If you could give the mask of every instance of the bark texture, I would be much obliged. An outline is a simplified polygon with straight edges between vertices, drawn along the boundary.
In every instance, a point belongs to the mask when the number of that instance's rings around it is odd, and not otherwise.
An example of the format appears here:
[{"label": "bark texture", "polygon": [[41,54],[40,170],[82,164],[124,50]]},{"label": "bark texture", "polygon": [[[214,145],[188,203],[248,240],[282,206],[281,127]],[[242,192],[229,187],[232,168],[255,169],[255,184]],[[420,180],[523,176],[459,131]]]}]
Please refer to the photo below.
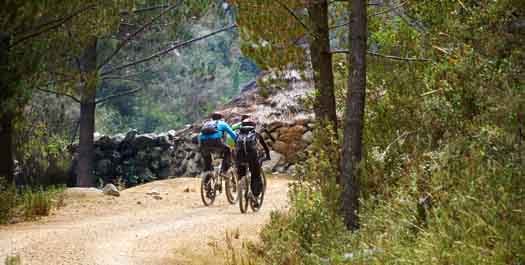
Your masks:
[{"label": "bark texture", "polygon": [[330,52],[330,48],[328,16],[328,2],[325,0],[313,1],[308,5],[308,10],[310,19],[311,33],[309,38],[310,46],[310,53],[312,65],[314,72],[314,79],[317,92],[316,100],[314,108],[315,114],[318,120],[323,120],[332,123],[333,128],[337,128],[336,102],[334,92],[334,81],[332,65],[332,55]]},{"label": "bark texture", "polygon": [[6,101],[10,98],[9,87],[9,75],[8,62],[9,53],[10,35],[0,31],[0,105],[1,103],[0,110],[0,177],[5,177],[10,184],[14,181],[13,170],[14,168],[13,161],[14,163],[12,146],[13,136],[13,117],[12,110],[8,110],[9,107]]},{"label": "bark texture", "polygon": [[77,174],[77,186],[84,187],[94,186],[95,182],[93,175],[94,145],[95,120],[96,98],[96,86],[97,82],[94,80],[97,63],[97,40],[95,37],[86,50],[81,63],[81,71],[83,75],[83,81],[80,87],[81,98],[79,134],[79,148]]},{"label": "bark texture", "polygon": [[367,13],[365,0],[352,0],[350,7],[351,21],[350,25],[351,43],[351,53],[349,57],[349,63],[351,71],[348,83],[347,106],[345,115],[344,134],[342,153],[341,177],[344,182],[344,188],[342,198],[342,207],[345,223],[348,228],[356,231],[359,227],[358,213],[359,203],[358,199],[360,190],[359,184],[360,172],[360,163],[362,159],[362,139],[364,123],[364,116],[366,85],[366,62],[367,40]]}]

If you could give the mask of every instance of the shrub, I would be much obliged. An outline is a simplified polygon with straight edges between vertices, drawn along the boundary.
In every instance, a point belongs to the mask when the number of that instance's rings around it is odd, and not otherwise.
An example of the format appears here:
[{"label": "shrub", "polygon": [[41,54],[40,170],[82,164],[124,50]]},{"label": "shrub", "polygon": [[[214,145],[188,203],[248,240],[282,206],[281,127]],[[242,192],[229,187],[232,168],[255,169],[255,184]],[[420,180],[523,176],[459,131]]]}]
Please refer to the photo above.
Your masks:
[{"label": "shrub", "polygon": [[0,225],[8,222],[13,213],[13,209],[17,206],[17,195],[16,188],[12,185],[8,185],[4,179],[0,177]]},{"label": "shrub", "polygon": [[20,256],[7,256],[5,260],[5,265],[18,265],[22,264]]},{"label": "shrub", "polygon": [[[245,243],[242,255],[238,257],[231,253],[227,255],[230,264],[319,264],[329,259],[335,265],[339,261],[347,249],[349,239],[349,235],[341,219],[335,216],[331,210],[325,198],[316,186],[304,182],[293,184],[289,193],[291,205],[289,212],[272,212],[270,222],[261,230],[261,243]],[[230,252],[234,251],[230,247]]]},{"label": "shrub", "polygon": [[35,190],[29,189],[24,190],[21,195],[23,214],[26,219],[32,219],[39,216],[47,216],[50,212],[53,207],[58,206],[62,204],[62,196],[63,188],[52,187],[46,190],[41,187]]},{"label": "shrub", "polygon": [[4,224],[9,222],[22,215],[27,220],[33,219],[39,216],[47,216],[54,207],[58,208],[64,205],[64,198],[63,187],[52,187],[45,189],[41,187],[36,189],[26,188],[17,189],[14,185],[7,185],[4,180],[0,178],[0,223]]},{"label": "shrub", "polygon": [[[364,200],[361,214],[362,228],[353,240],[353,248],[366,248],[372,246],[383,250],[367,260],[367,264],[524,264],[525,235],[525,216],[523,212],[525,205],[523,194],[523,165],[519,165],[519,158],[512,156],[512,152],[505,154],[490,153],[490,145],[481,136],[472,142],[461,137],[431,154],[434,164],[429,166],[423,191],[432,203],[423,203],[422,187],[419,181],[410,181],[420,178],[416,173],[426,163],[415,163],[406,169],[408,174],[400,177],[398,186],[392,189],[388,197],[377,197]],[[501,144],[497,147],[506,150],[505,146]],[[498,161],[504,157],[507,161]],[[356,265],[365,261],[356,261]]]}]

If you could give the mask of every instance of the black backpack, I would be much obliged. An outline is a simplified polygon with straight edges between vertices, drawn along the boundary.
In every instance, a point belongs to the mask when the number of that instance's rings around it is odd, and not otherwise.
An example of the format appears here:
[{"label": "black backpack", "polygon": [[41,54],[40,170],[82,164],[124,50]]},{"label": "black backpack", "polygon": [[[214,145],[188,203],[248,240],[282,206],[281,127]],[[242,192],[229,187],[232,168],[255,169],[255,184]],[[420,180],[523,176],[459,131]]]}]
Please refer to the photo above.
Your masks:
[{"label": "black backpack", "polygon": [[258,136],[256,131],[254,127],[241,127],[237,137],[236,144],[236,154],[241,158],[246,158],[252,156],[257,156],[257,142]]},{"label": "black backpack", "polygon": [[201,128],[201,133],[205,135],[209,135],[217,133],[219,131],[218,128],[218,121],[211,120],[204,123],[204,124]]}]

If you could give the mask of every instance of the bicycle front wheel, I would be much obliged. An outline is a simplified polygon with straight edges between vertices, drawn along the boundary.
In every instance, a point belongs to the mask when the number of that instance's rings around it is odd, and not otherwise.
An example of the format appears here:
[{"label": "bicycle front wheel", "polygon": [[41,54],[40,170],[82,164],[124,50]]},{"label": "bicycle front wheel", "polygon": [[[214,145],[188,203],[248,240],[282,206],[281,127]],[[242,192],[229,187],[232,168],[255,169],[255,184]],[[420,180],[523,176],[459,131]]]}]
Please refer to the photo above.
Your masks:
[{"label": "bicycle front wheel", "polygon": [[234,170],[230,169],[226,175],[225,178],[225,185],[226,195],[227,199],[230,204],[234,204],[237,202],[238,198],[238,181],[237,174],[235,174]]}]

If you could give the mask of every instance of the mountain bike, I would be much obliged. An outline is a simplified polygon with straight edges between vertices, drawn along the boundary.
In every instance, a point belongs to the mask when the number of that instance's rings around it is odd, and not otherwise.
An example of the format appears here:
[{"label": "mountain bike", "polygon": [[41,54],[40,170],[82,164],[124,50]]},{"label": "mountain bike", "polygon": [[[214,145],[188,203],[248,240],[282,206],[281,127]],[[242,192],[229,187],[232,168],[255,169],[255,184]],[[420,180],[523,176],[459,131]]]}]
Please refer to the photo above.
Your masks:
[{"label": "mountain bike", "polygon": [[[257,212],[261,207],[263,203],[266,189],[267,181],[266,177],[263,170],[261,170],[261,176],[262,188],[261,193],[257,196],[254,195],[251,188],[251,172],[248,167],[250,165],[246,162],[240,164],[247,167],[246,174],[245,176],[239,179],[238,188],[238,194],[237,196],[241,213],[246,213],[248,209],[248,204],[253,212]],[[259,160],[261,165],[266,160]]]},{"label": "mountain bike", "polygon": [[201,178],[201,199],[205,206],[209,206],[213,204],[218,194],[222,193],[223,187],[223,182],[225,183],[224,186],[225,192],[227,199],[230,204],[235,204],[238,198],[237,193],[238,195],[238,179],[232,166],[225,174],[221,174],[222,170],[222,163],[212,171],[204,172]]}]

